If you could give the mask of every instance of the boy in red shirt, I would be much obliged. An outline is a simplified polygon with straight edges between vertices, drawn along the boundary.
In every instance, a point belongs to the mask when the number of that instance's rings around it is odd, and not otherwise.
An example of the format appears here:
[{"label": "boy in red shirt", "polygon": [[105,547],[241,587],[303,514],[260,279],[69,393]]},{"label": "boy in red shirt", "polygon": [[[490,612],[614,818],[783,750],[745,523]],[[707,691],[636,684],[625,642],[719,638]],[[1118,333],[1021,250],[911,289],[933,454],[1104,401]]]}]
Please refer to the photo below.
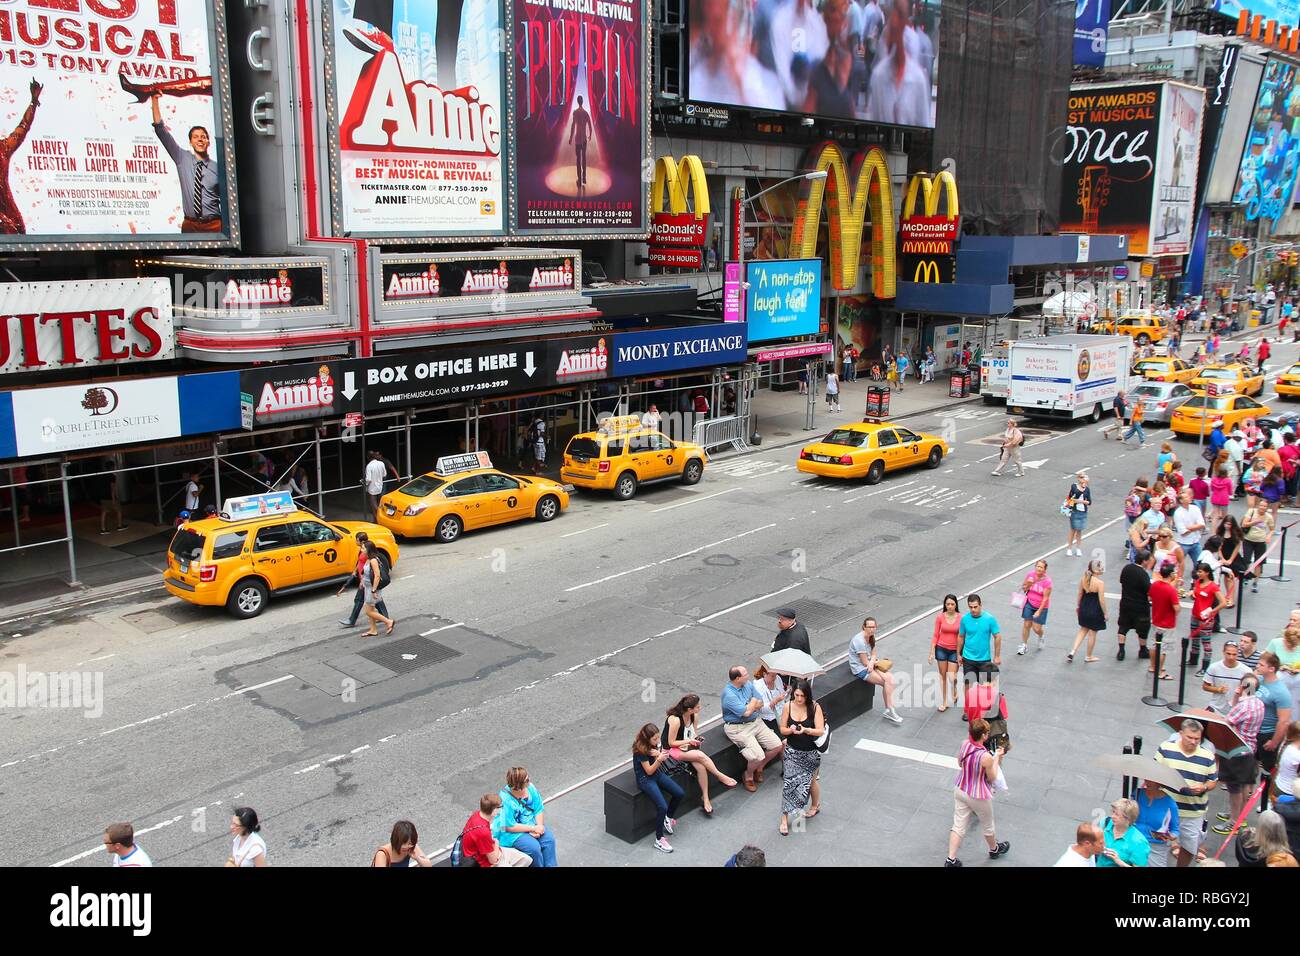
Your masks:
[{"label": "boy in red shirt", "polygon": [[[1217,615],[1227,603],[1219,588],[1213,581],[1213,573],[1208,565],[1199,562],[1194,570],[1190,641],[1191,647],[1187,662],[1189,666],[1198,665],[1203,654],[1204,661],[1195,672],[1195,676],[1204,676],[1206,669],[1212,660],[1212,634]],[[1199,649],[1197,643],[1198,636],[1202,642]]]},{"label": "boy in red shirt", "polygon": [[492,820],[503,804],[499,794],[489,793],[481,798],[479,810],[472,814],[462,831],[461,846],[463,857],[474,860],[479,867],[526,867],[532,864],[532,859],[522,852],[510,847],[500,847],[492,835]]},{"label": "boy in red shirt", "polygon": [[1159,577],[1150,585],[1149,596],[1151,607],[1151,621],[1156,631],[1156,643],[1157,651],[1153,654],[1149,673],[1159,669],[1161,680],[1172,680],[1172,676],[1167,673],[1164,667],[1165,655],[1162,650],[1167,635],[1172,634],[1175,629],[1180,602],[1178,591],[1173,582],[1177,569],[1176,563],[1167,561],[1159,567]]}]

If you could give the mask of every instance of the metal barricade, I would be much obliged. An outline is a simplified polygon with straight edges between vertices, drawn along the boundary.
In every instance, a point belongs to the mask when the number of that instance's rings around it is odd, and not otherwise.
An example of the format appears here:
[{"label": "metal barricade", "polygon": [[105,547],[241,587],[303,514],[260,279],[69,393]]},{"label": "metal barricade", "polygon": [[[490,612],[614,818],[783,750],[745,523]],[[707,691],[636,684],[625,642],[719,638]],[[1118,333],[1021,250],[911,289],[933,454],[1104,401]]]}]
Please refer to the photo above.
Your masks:
[{"label": "metal barricade", "polygon": [[736,451],[740,452],[748,450],[747,432],[748,418],[744,416],[733,415],[696,422],[691,440],[708,450],[728,444]]}]

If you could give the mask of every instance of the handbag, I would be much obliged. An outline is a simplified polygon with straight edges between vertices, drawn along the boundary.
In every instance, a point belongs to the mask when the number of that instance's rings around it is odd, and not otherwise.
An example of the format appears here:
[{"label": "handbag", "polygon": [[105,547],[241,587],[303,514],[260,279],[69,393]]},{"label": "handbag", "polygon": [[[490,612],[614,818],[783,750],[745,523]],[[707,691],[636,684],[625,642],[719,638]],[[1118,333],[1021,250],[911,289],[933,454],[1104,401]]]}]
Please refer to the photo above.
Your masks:
[{"label": "handbag", "polygon": [[816,748],[820,753],[825,754],[828,750],[831,737],[831,727],[826,723],[824,733],[816,739],[814,743]]},{"label": "handbag", "polygon": [[1011,594],[1010,602],[1012,606],[1018,609],[1023,609],[1026,602],[1027,596],[1023,591],[1016,591]]},{"label": "handbag", "polygon": [[887,673],[892,669],[893,663],[891,659],[877,659],[874,670],[880,673]]}]

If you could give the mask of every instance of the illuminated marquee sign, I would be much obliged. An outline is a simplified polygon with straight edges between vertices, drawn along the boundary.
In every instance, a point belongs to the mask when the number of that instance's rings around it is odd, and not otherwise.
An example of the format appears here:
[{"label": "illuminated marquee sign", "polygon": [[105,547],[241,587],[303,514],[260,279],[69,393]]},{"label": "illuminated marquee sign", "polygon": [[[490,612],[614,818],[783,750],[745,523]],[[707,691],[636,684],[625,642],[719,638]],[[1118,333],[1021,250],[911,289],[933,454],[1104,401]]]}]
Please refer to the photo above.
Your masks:
[{"label": "illuminated marquee sign", "polygon": [[700,268],[703,264],[703,249],[707,244],[709,233],[710,210],[709,192],[702,162],[697,155],[686,155],[677,163],[672,157],[660,157],[656,163],[652,191],[652,220],[649,259],[651,265],[679,268]]},{"label": "illuminated marquee sign", "polygon": [[806,180],[801,183],[790,244],[790,257],[811,258],[816,255],[823,202],[827,204],[829,221],[830,284],[835,290],[850,291],[857,286],[861,248],[867,212],[871,214],[871,245],[872,291],[877,298],[894,298],[896,289],[895,222],[889,171],[884,152],[878,146],[859,153],[849,163],[837,143],[827,142],[814,147],[805,166],[805,172],[826,171],[826,179]]},{"label": "illuminated marquee sign", "polygon": [[[949,171],[943,171],[932,177],[924,173],[917,173],[908,184],[899,234],[899,279],[917,283],[951,283],[955,281],[955,245],[960,232],[960,215],[956,183]],[[946,197],[945,214],[939,215],[940,199]],[[918,197],[921,201],[921,215],[916,215]]]}]

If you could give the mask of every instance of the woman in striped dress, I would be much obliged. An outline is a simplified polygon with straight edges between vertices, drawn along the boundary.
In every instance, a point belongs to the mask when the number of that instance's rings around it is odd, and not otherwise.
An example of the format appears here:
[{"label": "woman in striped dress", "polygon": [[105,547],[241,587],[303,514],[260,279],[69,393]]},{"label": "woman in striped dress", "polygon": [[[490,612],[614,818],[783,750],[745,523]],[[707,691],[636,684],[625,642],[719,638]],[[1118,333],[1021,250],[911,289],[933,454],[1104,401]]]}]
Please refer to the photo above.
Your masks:
[{"label": "woman in striped dress", "polygon": [[783,757],[783,784],[782,813],[779,831],[782,835],[789,835],[789,815],[801,812],[807,820],[820,813],[820,789],[817,779],[821,755],[816,746],[816,740],[825,733],[825,718],[821,707],[813,699],[810,681],[796,679],[793,683],[789,704],[780,713],[780,730],[786,741]]},{"label": "woman in striped dress", "polygon": [[976,816],[983,825],[990,859],[996,859],[1009,852],[1009,841],[998,842],[995,831],[992,800],[994,783],[998,776],[1003,751],[990,752],[985,745],[990,726],[984,718],[970,720],[968,740],[964,742],[957,756],[958,770],[954,790],[954,819],[945,867],[962,866],[956,855],[968,828],[971,816]]}]

